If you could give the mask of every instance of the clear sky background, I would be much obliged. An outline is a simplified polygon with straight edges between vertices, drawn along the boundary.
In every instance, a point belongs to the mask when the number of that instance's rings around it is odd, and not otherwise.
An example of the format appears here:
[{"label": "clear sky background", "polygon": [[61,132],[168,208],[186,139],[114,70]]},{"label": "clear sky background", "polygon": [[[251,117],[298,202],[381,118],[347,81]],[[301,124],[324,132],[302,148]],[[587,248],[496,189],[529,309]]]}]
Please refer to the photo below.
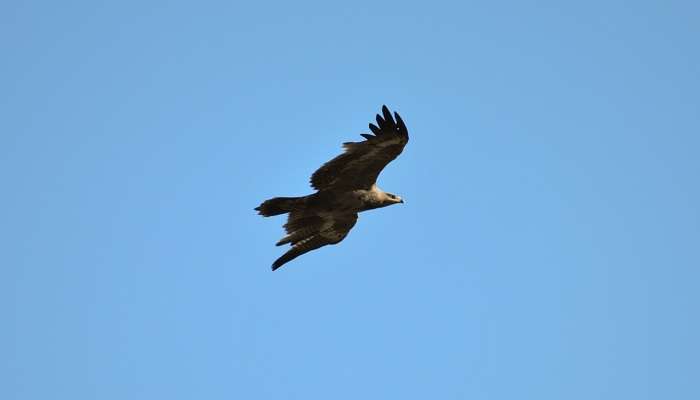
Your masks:
[{"label": "clear sky background", "polygon": [[[0,183],[0,314],[0,399],[59,399],[699,399],[700,275],[700,7],[693,1],[476,2],[181,2],[7,1],[0,6]],[[358,140],[383,103],[402,113],[412,137],[404,153],[379,176],[382,189],[404,196],[406,204],[364,213],[344,243],[309,253],[272,274],[269,264],[285,250],[273,245],[282,235],[283,217],[263,219],[252,210],[266,197],[309,194],[308,177],[321,164],[339,153],[342,141]]]}]

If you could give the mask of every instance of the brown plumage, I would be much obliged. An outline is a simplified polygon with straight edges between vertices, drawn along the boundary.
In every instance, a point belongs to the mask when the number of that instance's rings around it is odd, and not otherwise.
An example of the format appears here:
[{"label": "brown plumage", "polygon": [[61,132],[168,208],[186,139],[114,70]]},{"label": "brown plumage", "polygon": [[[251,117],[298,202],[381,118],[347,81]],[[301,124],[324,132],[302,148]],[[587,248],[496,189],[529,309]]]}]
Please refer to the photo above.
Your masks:
[{"label": "brown plumage", "polygon": [[404,202],[400,197],[383,191],[376,186],[378,176],[385,166],[399,155],[408,141],[408,132],[404,123],[398,113],[394,113],[394,119],[386,106],[382,106],[382,115],[376,115],[377,126],[370,123],[369,127],[373,134],[361,134],[366,140],[359,142],[347,142],[343,144],[344,152],[326,163],[311,175],[310,184],[318,192],[304,197],[278,197],[267,200],[255,209],[264,217],[289,213],[288,220],[284,227],[288,235],[279,241],[276,245],[291,244],[292,248],[272,264],[273,271],[300,255],[329,244],[336,244],[343,240],[355,224],[360,212]]}]

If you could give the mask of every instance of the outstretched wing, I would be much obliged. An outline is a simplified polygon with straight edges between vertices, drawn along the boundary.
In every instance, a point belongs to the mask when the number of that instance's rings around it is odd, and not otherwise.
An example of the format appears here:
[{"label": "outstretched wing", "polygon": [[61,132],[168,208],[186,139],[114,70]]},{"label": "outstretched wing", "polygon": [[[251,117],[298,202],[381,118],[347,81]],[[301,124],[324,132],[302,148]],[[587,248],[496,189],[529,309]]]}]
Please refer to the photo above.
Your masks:
[{"label": "outstretched wing", "polygon": [[312,214],[301,211],[293,211],[289,216],[288,222],[284,225],[288,235],[281,239],[276,245],[279,246],[288,243],[292,244],[292,248],[274,262],[272,266],[273,271],[277,269],[286,263],[301,255],[329,244],[336,244],[343,240],[355,224],[357,220],[357,213],[346,213],[342,214],[334,213]]},{"label": "outstretched wing", "polygon": [[394,113],[395,120],[386,106],[382,106],[382,117],[378,114],[376,118],[378,126],[370,123],[369,128],[375,134],[360,134],[367,140],[360,142],[348,142],[343,144],[345,152],[326,163],[313,174],[310,181],[313,188],[321,190],[344,189],[342,190],[369,189],[376,181],[378,176],[385,166],[399,155],[409,140],[407,128],[398,113]]}]

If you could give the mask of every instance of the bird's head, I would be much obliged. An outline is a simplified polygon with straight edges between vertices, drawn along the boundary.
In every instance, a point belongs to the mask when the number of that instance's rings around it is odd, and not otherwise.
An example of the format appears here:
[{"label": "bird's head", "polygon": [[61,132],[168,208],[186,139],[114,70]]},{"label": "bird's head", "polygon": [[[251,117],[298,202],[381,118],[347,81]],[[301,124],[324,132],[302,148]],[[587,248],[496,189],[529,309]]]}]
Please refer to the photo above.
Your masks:
[{"label": "bird's head", "polygon": [[386,193],[386,197],[385,202],[388,205],[402,203],[404,203],[403,199],[399,196],[390,193]]}]

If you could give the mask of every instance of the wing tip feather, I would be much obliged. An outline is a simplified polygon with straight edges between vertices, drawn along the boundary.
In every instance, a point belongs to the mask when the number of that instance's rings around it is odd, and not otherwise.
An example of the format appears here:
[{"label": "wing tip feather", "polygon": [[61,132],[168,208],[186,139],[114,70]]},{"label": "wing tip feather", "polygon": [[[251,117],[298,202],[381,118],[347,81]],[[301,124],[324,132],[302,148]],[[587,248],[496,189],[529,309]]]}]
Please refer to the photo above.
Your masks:
[{"label": "wing tip feather", "polygon": [[392,119],[391,113],[386,105],[383,105],[382,108],[382,112],[384,119],[388,122],[393,122],[393,117]]}]

